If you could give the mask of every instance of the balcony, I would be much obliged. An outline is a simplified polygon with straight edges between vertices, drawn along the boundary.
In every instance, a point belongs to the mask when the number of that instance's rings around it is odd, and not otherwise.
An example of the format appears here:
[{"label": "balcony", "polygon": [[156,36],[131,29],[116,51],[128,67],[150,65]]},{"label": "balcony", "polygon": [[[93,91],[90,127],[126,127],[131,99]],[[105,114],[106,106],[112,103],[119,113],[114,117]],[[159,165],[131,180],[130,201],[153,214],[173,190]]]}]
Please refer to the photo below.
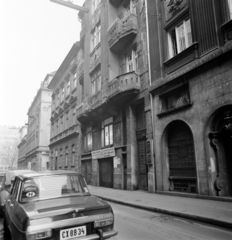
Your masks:
[{"label": "balcony", "polygon": [[108,83],[107,92],[107,97],[109,101],[114,103],[117,104],[117,105],[130,98],[133,97],[140,92],[140,77],[134,72],[130,72],[119,76],[110,82]]},{"label": "balcony", "polygon": [[61,132],[57,134],[50,139],[50,146],[53,145],[53,144],[61,141],[67,137],[73,136],[75,134],[79,134],[80,130],[80,129],[79,125],[74,125],[68,128],[69,129],[64,130]]},{"label": "balcony", "polygon": [[84,124],[87,120],[88,122],[88,114],[91,110],[91,105],[90,107],[89,99],[87,98],[85,98],[82,104],[82,105],[77,108],[77,117],[78,121]]},{"label": "balcony", "polygon": [[137,34],[137,19],[136,15],[132,14],[129,14],[129,15],[122,19],[118,19],[110,28],[108,31],[108,43],[111,50],[115,52],[119,52],[123,50],[126,44],[134,38]]}]

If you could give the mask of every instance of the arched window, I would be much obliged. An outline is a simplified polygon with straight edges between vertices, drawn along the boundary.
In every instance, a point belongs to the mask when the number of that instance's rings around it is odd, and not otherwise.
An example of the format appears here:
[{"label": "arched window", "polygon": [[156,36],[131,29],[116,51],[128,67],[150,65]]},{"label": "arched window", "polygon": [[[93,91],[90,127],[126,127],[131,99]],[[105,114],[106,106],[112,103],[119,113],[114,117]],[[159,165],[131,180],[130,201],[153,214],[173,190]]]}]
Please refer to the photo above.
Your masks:
[{"label": "arched window", "polygon": [[168,147],[169,167],[170,173],[169,177],[171,182],[171,190],[177,191],[195,193],[197,192],[197,188],[196,167],[194,149],[194,145],[192,133],[189,127],[184,123],[179,121],[171,124],[169,129],[168,140]]}]

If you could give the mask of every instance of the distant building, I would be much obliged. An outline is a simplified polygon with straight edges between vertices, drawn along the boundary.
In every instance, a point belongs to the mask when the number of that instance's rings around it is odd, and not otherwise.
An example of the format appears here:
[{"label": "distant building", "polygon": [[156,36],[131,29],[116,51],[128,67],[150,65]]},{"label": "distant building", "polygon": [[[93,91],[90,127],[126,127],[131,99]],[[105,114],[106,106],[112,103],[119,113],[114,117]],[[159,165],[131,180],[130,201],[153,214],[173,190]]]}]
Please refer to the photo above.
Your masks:
[{"label": "distant building", "polygon": [[80,150],[80,132],[79,123],[76,118],[76,114],[78,103],[81,103],[80,95],[80,93],[82,90],[81,86],[77,78],[77,57],[80,49],[79,42],[75,42],[72,47],[60,66],[53,78],[48,87],[53,90],[52,97],[51,129],[50,144],[50,169],[70,169],[80,171],[79,158],[78,154]]},{"label": "distant building", "polygon": [[25,161],[26,155],[26,148],[27,144],[26,146],[27,134],[28,126],[26,123],[24,126],[20,128],[19,132],[20,136],[20,142],[18,146],[18,168],[23,169],[27,169],[28,167],[28,166]]},{"label": "distant building", "polygon": [[49,162],[49,149],[50,129],[51,107],[51,99],[52,91],[49,89],[47,87],[54,75],[54,73],[46,74],[45,80],[41,84],[41,86],[36,95],[28,111],[28,129],[27,134],[21,141],[19,145],[20,153],[19,164],[19,168],[24,168],[30,166],[34,170],[44,170],[48,168]]},{"label": "distant building", "polygon": [[17,145],[19,141],[20,137],[19,130],[20,129],[19,127],[9,126],[0,126],[0,171],[3,170],[5,171],[6,170],[10,168],[17,168],[17,160],[18,154]]}]

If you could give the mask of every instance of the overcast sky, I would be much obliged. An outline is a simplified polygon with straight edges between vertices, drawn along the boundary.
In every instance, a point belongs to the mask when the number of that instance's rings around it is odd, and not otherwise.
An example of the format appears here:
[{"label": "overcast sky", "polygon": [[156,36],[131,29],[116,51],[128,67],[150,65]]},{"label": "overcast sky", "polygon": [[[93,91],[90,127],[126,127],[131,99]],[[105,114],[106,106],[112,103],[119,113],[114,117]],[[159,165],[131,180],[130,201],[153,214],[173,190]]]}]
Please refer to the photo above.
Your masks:
[{"label": "overcast sky", "polygon": [[[81,25],[77,18],[78,11],[50,2],[50,0],[1,0],[0,3],[0,92],[0,125],[17,126],[22,127],[27,121],[27,112],[40,86],[40,83],[45,79],[46,74],[57,70],[68,53],[74,43],[79,40]],[[78,5],[82,5],[85,0],[74,0]]]}]

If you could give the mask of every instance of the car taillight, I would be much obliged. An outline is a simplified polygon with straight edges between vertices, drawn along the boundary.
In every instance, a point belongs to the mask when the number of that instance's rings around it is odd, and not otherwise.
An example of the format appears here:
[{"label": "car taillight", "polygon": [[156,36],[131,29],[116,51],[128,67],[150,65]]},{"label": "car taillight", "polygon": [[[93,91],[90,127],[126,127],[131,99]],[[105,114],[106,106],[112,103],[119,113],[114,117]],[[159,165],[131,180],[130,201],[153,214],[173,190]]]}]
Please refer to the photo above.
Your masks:
[{"label": "car taillight", "polygon": [[94,227],[97,228],[106,226],[111,225],[113,224],[114,220],[114,218],[109,218],[111,219],[107,219],[99,220],[94,222]]},{"label": "car taillight", "polygon": [[27,240],[31,240],[44,239],[52,236],[52,230],[45,230],[47,231],[32,233],[28,233],[26,234],[27,238]]}]

